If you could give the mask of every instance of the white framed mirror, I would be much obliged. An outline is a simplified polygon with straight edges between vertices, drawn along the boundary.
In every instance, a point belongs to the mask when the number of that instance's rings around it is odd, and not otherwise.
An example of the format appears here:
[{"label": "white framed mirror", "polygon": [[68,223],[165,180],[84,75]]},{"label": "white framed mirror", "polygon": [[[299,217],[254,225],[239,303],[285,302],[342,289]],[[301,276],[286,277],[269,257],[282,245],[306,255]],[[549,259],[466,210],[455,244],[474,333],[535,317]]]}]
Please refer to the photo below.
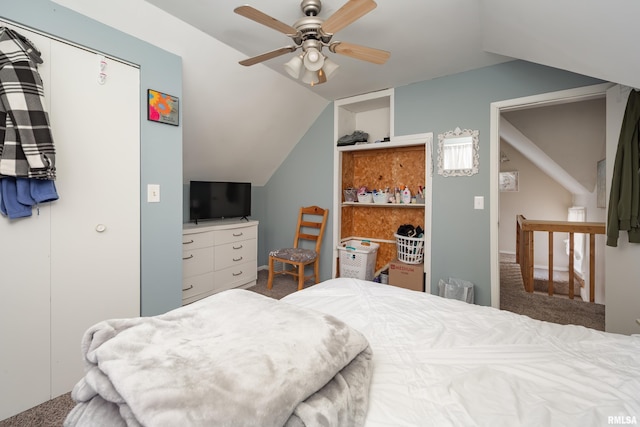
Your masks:
[{"label": "white framed mirror", "polygon": [[478,173],[479,161],[479,131],[467,129],[461,130],[457,127],[455,130],[446,132],[438,135],[438,173],[443,176],[470,176]]}]

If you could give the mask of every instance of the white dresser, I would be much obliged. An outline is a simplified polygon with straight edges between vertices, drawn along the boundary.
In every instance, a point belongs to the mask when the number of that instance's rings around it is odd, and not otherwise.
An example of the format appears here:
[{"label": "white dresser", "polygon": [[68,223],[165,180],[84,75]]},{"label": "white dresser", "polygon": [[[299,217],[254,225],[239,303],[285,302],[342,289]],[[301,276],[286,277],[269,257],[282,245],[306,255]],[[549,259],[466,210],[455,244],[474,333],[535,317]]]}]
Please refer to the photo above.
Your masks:
[{"label": "white dresser", "polygon": [[183,228],[183,305],[187,304],[221,291],[238,287],[246,288],[255,285],[257,278],[257,231],[258,221],[234,220],[211,221],[203,224],[185,224]]}]

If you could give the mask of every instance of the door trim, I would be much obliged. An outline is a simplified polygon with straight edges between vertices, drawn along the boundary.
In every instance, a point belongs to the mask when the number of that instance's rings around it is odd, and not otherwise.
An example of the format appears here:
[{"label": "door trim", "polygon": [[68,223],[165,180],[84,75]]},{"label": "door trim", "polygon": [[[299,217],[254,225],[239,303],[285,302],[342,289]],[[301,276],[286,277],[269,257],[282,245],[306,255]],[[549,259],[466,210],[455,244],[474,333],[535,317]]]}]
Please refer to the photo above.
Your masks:
[{"label": "door trim", "polygon": [[535,106],[545,106],[582,101],[606,95],[606,91],[615,84],[611,83],[600,84],[553,92],[494,102],[490,104],[490,211],[490,236],[491,288],[491,306],[499,309],[500,301],[499,250],[498,246],[499,234],[499,182],[500,148],[499,127],[501,112],[529,108]]}]

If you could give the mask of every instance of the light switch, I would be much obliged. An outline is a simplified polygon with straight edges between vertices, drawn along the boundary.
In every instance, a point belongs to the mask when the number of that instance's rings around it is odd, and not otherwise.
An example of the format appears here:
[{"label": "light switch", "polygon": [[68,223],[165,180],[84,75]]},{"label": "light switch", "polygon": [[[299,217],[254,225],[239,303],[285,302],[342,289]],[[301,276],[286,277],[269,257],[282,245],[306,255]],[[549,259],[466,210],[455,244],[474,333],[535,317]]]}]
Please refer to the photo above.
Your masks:
[{"label": "light switch", "polygon": [[147,189],[147,201],[151,203],[156,203],[160,202],[160,185],[158,184],[148,184]]},{"label": "light switch", "polygon": [[484,197],[482,196],[475,196],[474,199],[474,209],[480,210],[484,209]]}]

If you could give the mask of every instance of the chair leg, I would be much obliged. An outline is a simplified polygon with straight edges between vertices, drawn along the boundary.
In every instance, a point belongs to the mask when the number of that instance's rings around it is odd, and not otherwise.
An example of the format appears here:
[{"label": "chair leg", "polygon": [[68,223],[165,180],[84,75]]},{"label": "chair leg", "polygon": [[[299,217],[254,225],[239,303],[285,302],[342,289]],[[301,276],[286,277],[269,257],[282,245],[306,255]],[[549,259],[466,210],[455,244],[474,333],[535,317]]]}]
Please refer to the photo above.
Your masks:
[{"label": "chair leg", "polygon": [[317,258],[315,262],[314,260],[314,282],[316,285],[319,281],[319,261]]},{"label": "chair leg", "polygon": [[268,278],[267,289],[272,289],[274,274],[274,259],[271,257],[269,257],[269,273]]},{"label": "chair leg", "polygon": [[305,272],[305,268],[304,264],[299,264],[298,267],[298,290],[302,290],[304,288],[304,284],[305,276],[304,277]]}]

